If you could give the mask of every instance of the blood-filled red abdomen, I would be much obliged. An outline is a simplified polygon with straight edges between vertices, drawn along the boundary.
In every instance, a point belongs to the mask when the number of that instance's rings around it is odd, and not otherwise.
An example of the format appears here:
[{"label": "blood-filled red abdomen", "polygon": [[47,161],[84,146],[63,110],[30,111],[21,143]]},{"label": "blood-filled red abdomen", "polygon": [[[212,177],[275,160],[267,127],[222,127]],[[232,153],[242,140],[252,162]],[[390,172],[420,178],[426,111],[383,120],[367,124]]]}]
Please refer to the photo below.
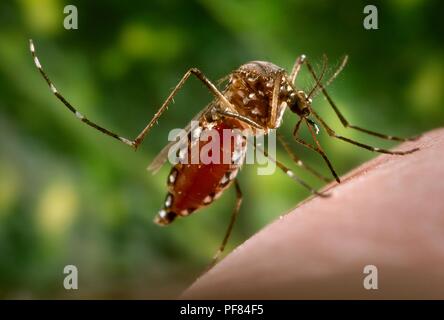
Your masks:
[{"label": "blood-filled red abdomen", "polygon": [[[242,136],[238,136],[237,141],[230,129],[239,127],[239,123],[233,123],[221,122],[209,129],[202,128],[201,139],[193,144],[189,142],[186,158],[188,162],[176,164],[172,169],[168,177],[168,193],[165,199],[164,207],[156,217],[155,222],[163,225],[170,223],[178,216],[186,216],[200,208],[211,203],[220,196],[225,189],[227,189],[236,176],[244,157],[246,149],[246,144],[245,140]],[[198,154],[195,150],[191,150],[192,145],[195,149],[198,145]],[[190,156],[194,152],[195,157]],[[190,161],[194,159],[196,163]]]}]

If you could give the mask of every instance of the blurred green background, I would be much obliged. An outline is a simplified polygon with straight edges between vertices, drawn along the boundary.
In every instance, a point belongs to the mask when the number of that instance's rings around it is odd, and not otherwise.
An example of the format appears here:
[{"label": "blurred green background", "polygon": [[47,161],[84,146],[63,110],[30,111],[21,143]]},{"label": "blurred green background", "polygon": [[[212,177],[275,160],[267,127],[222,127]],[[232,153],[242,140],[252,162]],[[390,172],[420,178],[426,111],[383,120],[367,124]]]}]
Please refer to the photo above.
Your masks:
[{"label": "blurred green background", "polygon": [[[200,68],[210,79],[217,80],[249,60],[269,60],[289,70],[297,56],[305,52],[319,68],[323,52],[329,56],[330,75],[344,54],[350,54],[349,65],[329,88],[331,95],[352,123],[389,134],[407,136],[416,134],[442,125],[444,118],[443,98],[444,78],[442,1],[399,0],[375,2],[379,10],[379,29],[368,31],[362,27],[364,2],[356,1],[185,1],[91,1],[23,0],[0,1],[0,298],[173,298],[191,283],[207,265],[223,237],[234,202],[234,191],[230,190],[211,206],[164,229],[154,225],[152,219],[161,206],[166,192],[167,165],[154,177],[144,169],[165,143],[170,129],[184,126],[212,97],[197,80],[191,79],[137,153],[76,120],[52,94],[34,66],[28,48],[28,39],[33,37],[41,63],[64,96],[89,118],[127,137],[136,137],[187,69],[194,66]],[[229,251],[308,196],[307,192],[278,171],[273,176],[257,176],[256,167],[249,165],[239,175],[244,197],[240,217],[228,246]],[[376,155],[369,152],[330,138],[322,131],[320,139],[340,175]],[[382,147],[391,147],[395,145],[344,129],[321,96],[313,105],[339,133]],[[79,270],[79,291],[63,290],[63,266],[75,264]],[[63,9],[66,4],[76,4],[79,15],[79,30],[65,30]],[[328,171],[319,156],[292,143],[295,152],[327,175]],[[288,137],[297,119],[294,114],[287,113],[280,132]],[[297,83],[300,88],[309,89],[313,83],[305,69]],[[319,188],[322,184],[295,168],[303,178]],[[292,166],[290,158],[280,149],[278,158]]]}]

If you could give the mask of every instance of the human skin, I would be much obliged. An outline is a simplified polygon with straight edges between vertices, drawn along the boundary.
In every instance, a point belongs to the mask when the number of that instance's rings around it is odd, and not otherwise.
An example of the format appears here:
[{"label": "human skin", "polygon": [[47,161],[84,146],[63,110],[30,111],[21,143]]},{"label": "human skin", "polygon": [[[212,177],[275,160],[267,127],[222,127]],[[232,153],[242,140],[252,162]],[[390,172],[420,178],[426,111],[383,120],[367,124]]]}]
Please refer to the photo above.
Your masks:
[{"label": "human skin", "polygon": [[[180,298],[187,299],[372,299],[436,298],[444,299],[444,129],[438,129],[425,134],[416,141],[403,143],[395,150],[404,150],[420,147],[419,151],[403,156],[381,155],[357,168],[345,176],[340,184],[332,184],[325,189],[332,195],[328,198],[313,197],[302,203],[289,213],[267,226],[233,251],[186,290]],[[363,271],[366,265],[377,266],[378,290],[366,290],[362,282],[367,275]]]}]

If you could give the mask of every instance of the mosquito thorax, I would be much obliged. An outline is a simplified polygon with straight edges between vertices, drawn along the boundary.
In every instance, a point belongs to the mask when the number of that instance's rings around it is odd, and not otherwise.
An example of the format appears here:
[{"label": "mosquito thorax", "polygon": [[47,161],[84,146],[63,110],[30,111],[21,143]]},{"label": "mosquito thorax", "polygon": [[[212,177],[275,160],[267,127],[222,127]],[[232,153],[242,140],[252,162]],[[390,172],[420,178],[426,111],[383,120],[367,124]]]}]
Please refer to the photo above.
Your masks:
[{"label": "mosquito thorax", "polygon": [[[262,126],[266,130],[279,127],[281,123],[283,115],[288,105],[291,94],[295,92],[293,85],[289,82],[287,73],[281,68],[272,63],[263,61],[252,61],[241,66],[231,74],[228,85],[224,93],[227,98],[237,109],[238,113],[251,119]],[[274,91],[276,85],[278,89],[277,100],[277,108],[275,116],[271,114]]]}]

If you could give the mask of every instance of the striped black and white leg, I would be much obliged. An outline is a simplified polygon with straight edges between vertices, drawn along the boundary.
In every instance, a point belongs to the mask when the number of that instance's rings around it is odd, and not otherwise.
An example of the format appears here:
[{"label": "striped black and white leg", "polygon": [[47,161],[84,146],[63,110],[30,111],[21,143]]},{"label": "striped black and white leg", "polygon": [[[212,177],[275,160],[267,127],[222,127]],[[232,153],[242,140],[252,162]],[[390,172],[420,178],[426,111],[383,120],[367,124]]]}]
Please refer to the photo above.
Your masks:
[{"label": "striped black and white leg", "polygon": [[[308,59],[304,61],[309,71],[315,80],[319,83],[318,87],[323,94],[327,100],[342,124],[345,128],[349,128],[383,139],[387,140],[400,141],[412,141],[418,139],[418,136],[410,138],[405,138],[388,135],[369,130],[361,127],[350,124],[341,112],[330,96],[326,90],[326,88],[343,69],[347,62],[348,58],[349,57],[345,56],[342,63],[338,69],[330,79],[324,84],[320,83],[317,79],[321,78],[317,76],[313,68]],[[363,147],[362,144],[357,142],[356,145]],[[345,138],[339,138],[346,141],[351,139]],[[388,151],[383,153],[389,153]]]},{"label": "striped black and white leg", "polygon": [[279,141],[284,148],[287,153],[291,157],[295,164],[309,172],[316,177],[325,182],[331,182],[331,179],[328,178],[324,176],[313,168],[307,164],[306,164],[296,155],[282,136],[282,135],[278,133],[277,136]]},{"label": "striped black and white leg", "polygon": [[[419,148],[414,148],[409,150],[403,151],[393,151],[381,148],[376,147],[356,141],[346,137],[336,134],[336,132],[329,127],[326,123],[316,112],[312,111],[312,114],[318,119],[329,135],[330,136],[349,143],[374,152],[389,154],[394,155],[404,155],[409,154],[415,152],[419,150]],[[394,139],[388,139],[391,140],[396,140]],[[395,137],[390,137],[393,138]]]},{"label": "striped black and white leg", "polygon": [[259,150],[261,152],[270,160],[276,164],[278,168],[282,170],[286,175],[308,190],[313,194],[322,197],[328,197],[329,195],[325,193],[317,191],[304,181],[297,176],[295,174],[293,171],[281,162],[279,160],[275,159],[271,156],[270,156],[266,150],[254,144],[255,149]]},{"label": "striped black and white leg", "polygon": [[236,192],[236,201],[234,209],[233,209],[229,224],[226,232],[222,242],[218,250],[214,256],[212,262],[209,264],[208,269],[209,269],[216,264],[224,250],[227,243],[231,234],[240,209],[243,197],[241,189],[237,179],[235,179],[234,184]]},{"label": "striped black and white leg", "polygon": [[105,134],[114,138],[134,148],[134,142],[126,138],[122,137],[111,131],[91,121],[81,113],[70,103],[63,97],[43,69],[41,64],[36,54],[35,48],[34,44],[32,40],[29,41],[30,46],[30,50],[34,60],[35,65],[47,83],[50,88],[51,92],[65,105],[76,117],[78,119],[91,127],[100,131]]},{"label": "striped black and white leg", "polygon": [[[293,136],[296,142],[318,153],[323,159],[327,165],[330,171],[337,182],[340,183],[340,179],[335,170],[329,159],[318,141],[313,133],[311,128],[308,124],[306,118],[300,118],[296,125],[294,130],[293,132]],[[307,125],[309,129],[316,144],[316,146],[314,146],[301,138],[297,136],[301,124],[303,120]]]},{"label": "striped black and white leg", "polygon": [[29,42],[31,53],[37,68],[47,83],[54,95],[76,116],[79,120],[109,136],[110,136],[136,149],[141,143],[150,130],[157,122],[160,117],[167,109],[169,105],[173,100],[174,97],[183,86],[190,76],[193,75],[198,78],[219,101],[228,109],[235,110],[235,108],[208,78],[197,68],[192,68],[187,71],[178,83],[147,125],[134,140],[132,140],[122,137],[107,129],[98,125],[90,120],[82,114],[60,94],[53,83],[43,69],[41,64],[36,54],[35,47],[33,42],[30,38]]},{"label": "striped black and white leg", "polygon": [[302,66],[305,61],[306,57],[305,55],[300,55],[296,60],[292,68],[292,70],[290,74],[290,80],[293,85],[294,85],[296,79]]}]

